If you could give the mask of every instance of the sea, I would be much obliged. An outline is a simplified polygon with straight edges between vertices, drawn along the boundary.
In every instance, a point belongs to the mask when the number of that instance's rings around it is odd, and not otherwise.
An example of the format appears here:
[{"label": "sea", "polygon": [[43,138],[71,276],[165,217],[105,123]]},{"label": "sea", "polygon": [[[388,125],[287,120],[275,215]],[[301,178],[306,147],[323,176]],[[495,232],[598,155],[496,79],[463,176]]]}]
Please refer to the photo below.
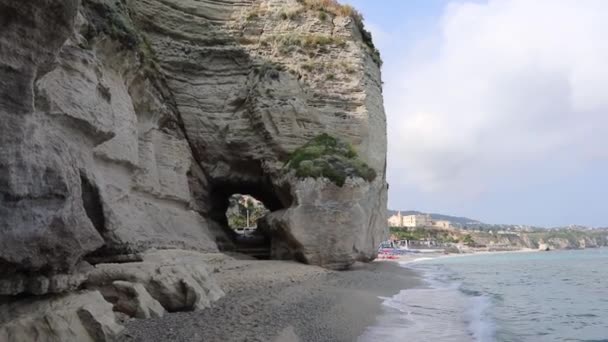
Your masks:
[{"label": "sea", "polygon": [[488,254],[438,258],[407,263],[400,266],[415,270],[422,274],[425,284],[418,288],[404,290],[390,298],[383,298],[383,314],[378,317],[376,324],[366,329],[358,342],[395,341],[489,341],[528,342],[561,341],[608,342],[608,248],[522,253]]}]

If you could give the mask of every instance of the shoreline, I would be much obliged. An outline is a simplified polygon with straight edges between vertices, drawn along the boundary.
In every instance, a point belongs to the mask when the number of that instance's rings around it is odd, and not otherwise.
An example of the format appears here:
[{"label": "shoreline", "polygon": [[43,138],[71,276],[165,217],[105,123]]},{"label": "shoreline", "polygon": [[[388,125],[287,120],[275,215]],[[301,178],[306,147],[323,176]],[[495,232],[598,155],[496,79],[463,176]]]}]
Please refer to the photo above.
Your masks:
[{"label": "shoreline", "polygon": [[161,318],[129,321],[118,340],[132,342],[189,341],[257,341],[288,342],[355,341],[363,335],[368,328],[374,327],[387,311],[383,302],[405,290],[425,288],[424,273],[405,265],[428,259],[462,257],[495,254],[537,252],[537,250],[519,250],[515,251],[481,252],[457,254],[427,253],[405,255],[393,260],[376,260],[367,264],[357,263],[348,271],[330,271],[319,267],[284,261],[240,260],[225,256],[208,261],[221,288],[226,292],[226,296],[216,302],[209,308],[200,311],[168,313]]},{"label": "shoreline", "polygon": [[375,261],[382,262],[391,261],[400,263],[401,264],[406,264],[426,260],[442,258],[468,257],[473,256],[488,255],[509,254],[528,253],[532,253],[543,252],[537,249],[518,249],[520,250],[500,251],[480,251],[464,253],[453,253],[445,254],[441,252],[433,253],[432,252],[400,255],[398,259],[379,259]]},{"label": "shoreline", "polygon": [[[382,310],[374,325],[369,326],[358,342],[371,342],[389,340],[399,340],[404,336],[408,336],[412,334],[417,336],[428,335],[429,331],[440,331],[432,338],[439,341],[470,341],[475,340],[486,341],[493,333],[492,325],[487,325],[483,319],[483,312],[488,304],[484,298],[476,299],[465,296],[450,284],[436,281],[434,273],[422,268],[416,267],[418,263],[423,261],[463,257],[514,254],[536,253],[540,251],[535,249],[523,249],[507,251],[479,251],[467,253],[452,254],[436,253],[431,252],[402,255],[397,259],[384,259],[377,262],[397,262],[400,267],[417,272],[421,280],[421,285],[416,287],[403,289],[393,296],[383,298]],[[466,319],[449,314],[443,314],[447,312],[460,312]],[[480,310],[469,310],[473,306],[479,306]],[[430,297],[436,300],[426,301]]]},{"label": "shoreline", "polygon": [[[605,335],[592,327],[602,324],[601,315],[596,313],[596,291],[585,292],[586,288],[600,284],[603,277],[597,270],[607,255],[601,248],[557,249],[549,253],[541,253],[537,250],[528,250],[489,252],[452,255],[432,255],[427,259],[436,259],[428,263],[417,263],[421,258],[404,258],[401,263],[405,267],[420,271],[421,276],[428,281],[428,288],[408,289],[401,294],[387,300],[387,307],[396,309],[397,314],[388,309],[379,321],[389,323],[378,325],[375,330],[382,339],[368,339],[360,342],[384,340],[399,340],[401,336],[413,335],[425,336],[434,341],[482,341],[530,339],[547,336],[546,340],[575,339],[583,335],[585,340],[600,340]],[[555,318],[555,311],[568,313],[576,318],[563,324],[563,331],[552,328],[559,322]],[[451,260],[436,260],[445,257],[465,257],[479,255],[476,259],[462,259],[452,264]],[[574,301],[581,304],[576,306],[577,313],[573,315],[570,304]],[[569,270],[568,276],[555,276],[565,269]],[[450,326],[460,328],[447,331],[445,322]],[[496,258],[484,257],[492,254],[501,254]],[[456,315],[442,316],[442,312],[450,312]],[[390,318],[400,315],[399,320]],[[535,310],[542,307],[547,310]]]},{"label": "shoreline", "polygon": [[383,298],[391,297],[403,290],[422,286],[423,282],[419,272],[402,267],[396,262],[385,262],[375,261],[367,264],[356,263],[350,271],[329,271],[318,267],[283,261],[264,261],[238,260],[225,258],[211,263],[211,267],[215,269],[214,275],[227,295],[216,302],[209,308],[195,312],[168,313],[161,318],[129,321],[118,341],[140,342],[169,341],[265,341],[288,342],[356,341],[367,328],[375,324],[383,311]]}]

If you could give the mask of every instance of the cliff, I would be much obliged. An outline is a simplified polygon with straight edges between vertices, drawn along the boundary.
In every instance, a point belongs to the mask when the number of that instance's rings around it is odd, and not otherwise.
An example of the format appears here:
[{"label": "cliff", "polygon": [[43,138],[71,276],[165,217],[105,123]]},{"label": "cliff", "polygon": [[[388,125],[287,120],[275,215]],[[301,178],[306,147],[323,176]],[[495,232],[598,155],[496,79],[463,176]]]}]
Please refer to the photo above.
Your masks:
[{"label": "cliff", "polygon": [[478,232],[470,234],[477,245],[490,246],[488,247],[496,246],[512,248],[521,248],[538,249],[541,245],[545,248],[554,249],[577,249],[592,248],[608,246],[608,232],[604,230],[587,231],[577,230],[555,229],[551,230],[515,233],[507,234],[493,234],[485,232]]},{"label": "cliff", "polygon": [[[328,1],[294,0],[127,0],[56,0],[34,1],[0,0],[0,296],[60,294],[79,289],[101,294],[70,300],[54,297],[30,303],[26,311],[48,319],[50,301],[67,300],[75,309],[61,317],[78,318],[90,335],[91,327],[87,302],[113,298],[114,310],[125,292],[156,301],[167,311],[201,308],[223,295],[204,266],[206,255],[234,249],[225,214],[231,194],[242,193],[257,197],[272,213],[262,222],[274,259],[293,259],[334,269],[348,268],[355,260],[370,261],[386,232],[386,125],[382,99],[379,56],[358,15],[353,9]],[[294,153],[324,133],[349,150],[345,156],[329,153],[305,164],[338,173],[342,183],[324,174],[303,175],[289,165]],[[2,314],[15,308],[0,307],[0,341],[37,325]],[[111,324],[102,324],[97,336],[111,336],[116,328]],[[373,169],[364,176],[357,170]]]}]

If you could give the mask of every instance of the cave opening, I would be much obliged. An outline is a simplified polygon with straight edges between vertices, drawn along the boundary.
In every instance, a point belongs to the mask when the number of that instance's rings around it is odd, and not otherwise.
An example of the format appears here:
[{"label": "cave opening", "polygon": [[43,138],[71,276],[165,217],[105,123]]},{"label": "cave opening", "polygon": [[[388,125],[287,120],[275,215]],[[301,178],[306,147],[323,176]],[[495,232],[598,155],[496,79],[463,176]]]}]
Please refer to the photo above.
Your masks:
[{"label": "cave opening", "polygon": [[235,252],[253,257],[257,259],[270,259],[270,237],[258,229],[258,220],[262,218],[270,212],[263,203],[252,196],[245,194],[234,194],[229,197],[229,205],[226,214],[226,218],[233,237],[233,242],[235,246]]},{"label": "cave opening", "polygon": [[89,219],[97,231],[103,236],[105,232],[105,219],[101,199],[98,188],[82,173],[80,174],[81,186],[81,197],[86,214]]},{"label": "cave opening", "polygon": [[213,220],[218,223],[222,229],[225,240],[217,241],[220,250],[228,253],[232,252],[262,260],[272,259],[272,244],[277,240],[268,229],[260,229],[259,225],[268,214],[287,208],[291,205],[291,196],[289,191],[272,186],[269,182],[242,182],[237,184],[233,183],[216,184],[211,193],[213,207],[211,212]]}]

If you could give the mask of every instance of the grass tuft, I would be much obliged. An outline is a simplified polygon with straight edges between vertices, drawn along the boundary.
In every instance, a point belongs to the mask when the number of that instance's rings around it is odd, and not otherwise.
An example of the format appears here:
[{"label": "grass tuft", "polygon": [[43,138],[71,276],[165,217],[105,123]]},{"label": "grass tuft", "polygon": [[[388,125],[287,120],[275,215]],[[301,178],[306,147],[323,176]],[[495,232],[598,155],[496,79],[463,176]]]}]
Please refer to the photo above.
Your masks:
[{"label": "grass tuft", "polygon": [[300,51],[307,51],[311,52],[317,50],[321,51],[329,46],[333,46],[342,47],[346,46],[346,40],[338,37],[316,34],[283,34],[269,37],[261,41],[260,43],[266,46],[273,44],[277,46],[280,53],[285,54],[292,53],[300,48],[303,49]]}]

